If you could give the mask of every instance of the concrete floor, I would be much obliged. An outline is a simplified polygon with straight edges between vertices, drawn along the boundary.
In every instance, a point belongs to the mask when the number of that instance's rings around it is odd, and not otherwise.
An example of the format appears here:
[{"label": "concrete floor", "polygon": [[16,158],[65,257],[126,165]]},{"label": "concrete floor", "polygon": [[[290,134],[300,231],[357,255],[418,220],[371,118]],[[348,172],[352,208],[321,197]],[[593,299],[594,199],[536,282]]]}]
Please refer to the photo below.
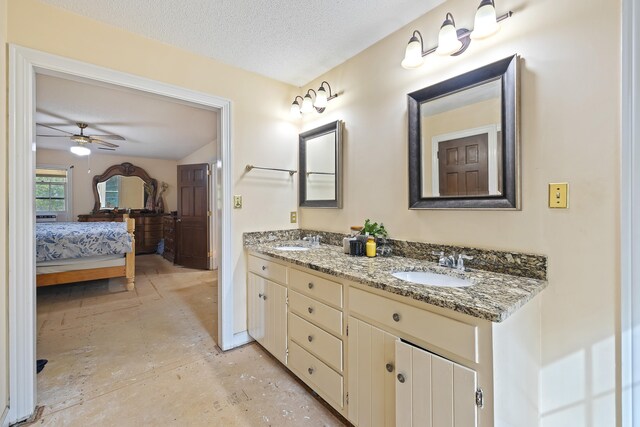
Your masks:
[{"label": "concrete floor", "polygon": [[174,266],[157,255],[136,256],[136,291],[126,292],[122,279],[115,279],[39,288],[37,301],[38,325],[37,357],[50,360],[38,377],[38,405],[44,406],[43,416],[33,424],[56,426],[141,426],[145,425],[218,426],[327,426],[344,425],[323,404],[303,387],[287,370],[255,343],[222,354],[213,339],[217,316],[217,281],[215,272],[186,269]]}]

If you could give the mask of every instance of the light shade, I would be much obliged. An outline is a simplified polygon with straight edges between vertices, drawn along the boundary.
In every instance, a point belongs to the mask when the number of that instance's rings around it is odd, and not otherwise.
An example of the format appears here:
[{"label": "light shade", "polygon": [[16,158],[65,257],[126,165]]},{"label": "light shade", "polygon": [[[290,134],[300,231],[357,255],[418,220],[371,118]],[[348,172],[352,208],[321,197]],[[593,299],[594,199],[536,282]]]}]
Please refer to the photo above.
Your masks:
[{"label": "light shade", "polygon": [[406,48],[404,58],[401,63],[402,67],[406,69],[412,69],[417,68],[423,65],[424,61],[422,54],[422,43],[414,34],[411,38]]},{"label": "light shade", "polygon": [[500,28],[500,26],[497,21],[495,6],[492,0],[482,0],[476,12],[474,24],[474,29],[471,33],[470,36],[473,40],[486,38],[498,32]]},{"label": "light shade", "polygon": [[299,103],[298,103],[296,99],[292,104],[290,110],[291,116],[297,118],[301,116],[301,111]]},{"label": "light shade", "polygon": [[70,151],[74,154],[80,156],[84,156],[88,155],[92,152],[91,151],[88,147],[81,145],[74,145],[70,147]]},{"label": "light shade", "polygon": [[300,108],[301,113],[309,113],[313,111],[313,102],[311,97],[309,93],[307,93],[304,98],[302,103],[301,110]]},{"label": "light shade", "polygon": [[443,56],[450,55],[458,51],[462,48],[462,42],[458,38],[456,27],[452,16],[449,12],[441,27],[438,39],[439,40],[437,50],[436,48],[436,53]]},{"label": "light shade", "polygon": [[319,109],[322,108],[326,108],[326,107],[328,103],[328,99],[327,94],[324,88],[324,87],[321,86],[318,90],[316,94],[316,98],[314,103],[314,107]]}]

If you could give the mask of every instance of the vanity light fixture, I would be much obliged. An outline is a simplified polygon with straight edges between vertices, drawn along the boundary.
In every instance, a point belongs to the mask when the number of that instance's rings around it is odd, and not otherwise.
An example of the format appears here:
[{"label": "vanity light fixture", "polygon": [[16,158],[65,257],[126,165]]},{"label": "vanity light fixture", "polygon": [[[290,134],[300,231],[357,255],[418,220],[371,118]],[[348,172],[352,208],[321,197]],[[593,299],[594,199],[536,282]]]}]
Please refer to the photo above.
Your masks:
[{"label": "vanity light fixture", "polygon": [[[317,91],[313,89],[308,89],[308,90],[304,97],[300,96],[296,96],[291,106],[291,115],[296,118],[301,117],[302,114],[306,114],[315,111],[322,113],[328,105],[328,101],[338,96],[338,94],[333,94],[330,84],[326,81],[323,81]],[[300,103],[298,102],[298,98],[303,101]]]},{"label": "vanity light fixture", "polygon": [[83,144],[79,143],[81,144],[71,146],[70,149],[71,153],[72,153],[79,156],[88,156],[91,152],[91,150]]},{"label": "vanity light fixture", "polygon": [[444,21],[440,29],[438,40],[438,46],[424,51],[423,37],[420,32],[416,30],[413,33],[406,48],[404,58],[401,64],[405,69],[412,69],[420,67],[424,61],[424,57],[434,52],[440,55],[447,56],[457,56],[464,52],[468,47],[472,40],[478,40],[486,38],[498,32],[500,28],[499,23],[513,15],[512,10],[498,17],[496,15],[494,0],[481,0],[480,4],[476,12],[474,23],[474,29],[470,30],[465,28],[456,29],[454,19],[452,13],[447,13]]}]

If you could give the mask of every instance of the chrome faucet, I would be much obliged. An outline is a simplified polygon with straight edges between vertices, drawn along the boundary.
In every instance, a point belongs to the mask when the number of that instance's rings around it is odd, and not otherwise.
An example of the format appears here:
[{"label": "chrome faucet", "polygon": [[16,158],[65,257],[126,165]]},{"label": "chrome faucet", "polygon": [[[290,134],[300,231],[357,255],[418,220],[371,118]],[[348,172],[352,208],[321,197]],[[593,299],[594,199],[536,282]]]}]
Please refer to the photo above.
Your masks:
[{"label": "chrome faucet", "polygon": [[433,255],[439,256],[438,265],[443,267],[452,268],[462,272],[467,270],[466,269],[464,264],[464,260],[470,260],[474,258],[463,254],[459,254],[456,260],[455,252],[451,255],[445,256],[444,250],[440,252],[432,252]]},{"label": "chrome faucet", "polygon": [[308,236],[303,238],[302,240],[305,241],[309,242],[310,247],[319,247],[320,245],[321,236],[319,235],[315,235],[317,236]]}]

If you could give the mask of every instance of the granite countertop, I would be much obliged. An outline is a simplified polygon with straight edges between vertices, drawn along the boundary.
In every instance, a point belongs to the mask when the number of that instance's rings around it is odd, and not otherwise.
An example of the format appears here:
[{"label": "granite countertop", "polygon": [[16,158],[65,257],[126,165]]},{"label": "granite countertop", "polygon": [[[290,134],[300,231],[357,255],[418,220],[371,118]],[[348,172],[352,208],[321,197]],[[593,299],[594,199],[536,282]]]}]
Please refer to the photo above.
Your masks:
[{"label": "granite countertop", "polygon": [[[428,261],[396,256],[368,258],[351,256],[343,253],[343,247],[323,244],[305,251],[286,251],[274,249],[279,246],[301,246],[301,241],[286,241],[279,240],[266,243],[245,243],[246,249],[313,270],[342,278],[434,305],[494,322],[502,322],[547,286],[547,281],[479,270],[460,272]],[[393,277],[391,273],[399,271],[429,271],[464,278],[474,283],[473,286],[462,288],[449,288],[419,285]]]}]

